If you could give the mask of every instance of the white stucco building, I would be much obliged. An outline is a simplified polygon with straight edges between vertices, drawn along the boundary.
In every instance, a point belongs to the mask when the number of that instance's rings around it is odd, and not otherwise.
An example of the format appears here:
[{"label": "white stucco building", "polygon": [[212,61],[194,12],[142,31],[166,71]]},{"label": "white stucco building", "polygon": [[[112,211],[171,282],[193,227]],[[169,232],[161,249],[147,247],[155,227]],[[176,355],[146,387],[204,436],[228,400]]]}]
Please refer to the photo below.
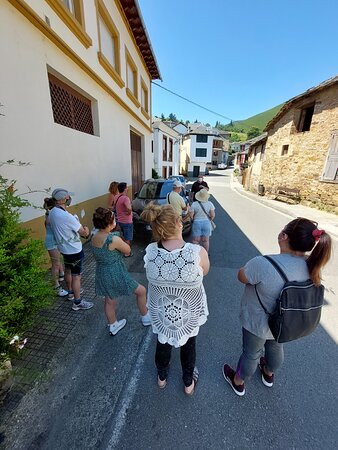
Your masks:
[{"label": "white stucco building", "polygon": [[[91,227],[92,210],[101,205],[105,206],[107,189],[112,180],[127,182],[130,188],[137,190],[144,179],[149,178],[153,166],[151,112],[151,80],[160,78],[160,74],[147,32],[136,0],[1,0],[0,5],[0,54],[1,66],[0,77],[2,113],[0,117],[1,150],[0,161],[12,159],[30,162],[28,167],[2,166],[2,174],[8,178],[17,180],[18,192],[26,192],[28,185],[33,191],[47,188],[63,187],[75,192],[73,211],[82,217],[82,222]],[[22,220],[39,233],[43,230],[43,212],[29,207],[23,212]],[[46,194],[39,192],[29,196],[29,200],[40,207]]]},{"label": "white stucco building", "polygon": [[217,168],[217,164],[226,161],[224,160],[225,154],[227,158],[228,141],[224,136],[221,131],[211,127],[208,127],[198,123],[199,124],[189,124],[188,131],[183,137],[183,139],[180,150],[180,172],[185,174],[189,177],[196,177],[201,174],[204,175],[209,168]]},{"label": "white stucco building", "polygon": [[155,120],[153,123],[153,146],[154,164],[154,168],[160,177],[166,178],[172,175],[179,175],[179,144],[180,134],[170,127],[161,121]]}]

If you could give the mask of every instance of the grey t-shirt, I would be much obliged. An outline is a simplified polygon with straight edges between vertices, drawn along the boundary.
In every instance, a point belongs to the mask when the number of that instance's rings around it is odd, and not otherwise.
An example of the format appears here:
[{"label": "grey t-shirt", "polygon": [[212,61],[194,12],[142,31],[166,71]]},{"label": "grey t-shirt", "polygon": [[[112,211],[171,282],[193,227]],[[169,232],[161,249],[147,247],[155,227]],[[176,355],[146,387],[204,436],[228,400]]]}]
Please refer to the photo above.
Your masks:
[{"label": "grey t-shirt", "polygon": [[[203,220],[209,220],[198,201],[194,201],[189,209],[194,212],[194,216],[193,219],[194,221]],[[211,211],[215,209],[214,205],[209,201],[205,202],[203,202],[203,207],[208,215],[209,215]]]},{"label": "grey t-shirt", "polygon": [[[250,284],[246,285],[241,301],[241,307],[240,318],[242,327],[255,335],[264,339],[274,339],[268,325],[268,317],[259,303],[254,286],[256,283],[258,293],[263,304],[270,313],[275,309],[276,301],[284,284],[284,281],[269,261],[262,256],[257,256],[247,262],[244,268],[244,273]],[[270,255],[280,266],[290,281],[304,281],[310,278],[305,258],[288,254],[278,254],[276,255]]]}]

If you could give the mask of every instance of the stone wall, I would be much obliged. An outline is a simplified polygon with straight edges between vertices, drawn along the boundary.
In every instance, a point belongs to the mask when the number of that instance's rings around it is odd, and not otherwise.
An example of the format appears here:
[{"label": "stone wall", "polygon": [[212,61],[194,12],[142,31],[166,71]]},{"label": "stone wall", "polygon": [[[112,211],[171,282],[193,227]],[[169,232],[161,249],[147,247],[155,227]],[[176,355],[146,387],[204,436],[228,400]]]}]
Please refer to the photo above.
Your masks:
[{"label": "stone wall", "polygon": [[[338,213],[338,184],[333,182],[325,182],[321,181],[327,157],[332,131],[338,128],[338,86],[335,85],[301,100],[282,116],[268,132],[264,161],[262,168],[260,180],[264,185],[267,192],[273,192],[278,187],[286,187],[300,190],[301,199],[303,203],[328,208]],[[298,132],[296,126],[300,113],[300,109],[315,101],[315,107],[310,130],[306,132]],[[289,145],[288,155],[281,156],[283,145]]]}]

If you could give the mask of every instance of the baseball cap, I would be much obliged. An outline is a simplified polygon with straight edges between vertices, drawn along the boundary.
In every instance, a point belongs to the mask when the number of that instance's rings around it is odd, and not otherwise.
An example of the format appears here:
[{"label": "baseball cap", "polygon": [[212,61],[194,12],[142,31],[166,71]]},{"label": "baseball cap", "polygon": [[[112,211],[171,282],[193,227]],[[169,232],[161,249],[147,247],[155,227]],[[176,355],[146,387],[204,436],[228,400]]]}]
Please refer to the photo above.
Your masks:
[{"label": "baseball cap", "polygon": [[55,188],[52,193],[52,197],[56,200],[60,200],[68,196],[74,195],[74,193],[67,190],[63,188]]},{"label": "baseball cap", "polygon": [[181,187],[182,187],[182,183],[178,180],[175,180],[173,184],[173,187],[178,187],[176,188]]}]

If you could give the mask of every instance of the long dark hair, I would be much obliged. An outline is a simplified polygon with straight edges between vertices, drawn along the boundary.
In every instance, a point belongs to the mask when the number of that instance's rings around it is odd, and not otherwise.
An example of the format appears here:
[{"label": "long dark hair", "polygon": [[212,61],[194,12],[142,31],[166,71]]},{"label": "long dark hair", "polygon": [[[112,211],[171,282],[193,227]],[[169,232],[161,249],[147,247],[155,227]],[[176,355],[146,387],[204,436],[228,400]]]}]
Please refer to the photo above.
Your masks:
[{"label": "long dark hair", "polygon": [[331,257],[332,244],[330,235],[323,230],[318,230],[318,224],[315,222],[305,218],[297,218],[286,225],[283,231],[287,234],[289,241],[289,245],[292,250],[302,252],[311,252],[307,259],[307,264],[311,280],[312,280],[314,284],[319,285],[321,281],[321,270]]}]

